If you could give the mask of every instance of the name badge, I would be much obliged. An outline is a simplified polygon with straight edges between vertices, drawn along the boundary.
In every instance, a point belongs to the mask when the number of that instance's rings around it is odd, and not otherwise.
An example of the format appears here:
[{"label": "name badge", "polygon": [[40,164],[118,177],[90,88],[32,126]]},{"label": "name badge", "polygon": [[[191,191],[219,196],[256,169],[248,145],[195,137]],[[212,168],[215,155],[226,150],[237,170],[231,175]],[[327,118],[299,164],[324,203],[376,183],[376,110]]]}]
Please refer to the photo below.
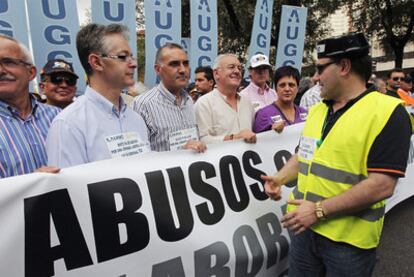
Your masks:
[{"label": "name badge", "polygon": [[313,157],[315,149],[316,149],[316,144],[317,140],[313,138],[307,137],[301,137],[300,142],[298,154],[302,159],[309,161],[311,161]]},{"label": "name badge", "polygon": [[274,115],[276,116],[272,116],[271,119],[273,123],[275,123],[279,122],[283,120],[281,115]]},{"label": "name badge", "polygon": [[105,137],[105,141],[112,158],[119,157],[125,157],[132,156],[148,152],[150,152],[150,146],[148,142],[142,142],[138,135],[138,133],[134,132],[127,132]]},{"label": "name badge", "polygon": [[198,140],[198,134],[197,129],[198,128],[194,127],[192,128],[184,129],[177,131],[169,133],[170,150],[177,150],[182,149],[185,144],[191,139],[194,140]]},{"label": "name badge", "polygon": [[300,118],[302,121],[306,121],[307,117],[307,113],[300,113]]}]

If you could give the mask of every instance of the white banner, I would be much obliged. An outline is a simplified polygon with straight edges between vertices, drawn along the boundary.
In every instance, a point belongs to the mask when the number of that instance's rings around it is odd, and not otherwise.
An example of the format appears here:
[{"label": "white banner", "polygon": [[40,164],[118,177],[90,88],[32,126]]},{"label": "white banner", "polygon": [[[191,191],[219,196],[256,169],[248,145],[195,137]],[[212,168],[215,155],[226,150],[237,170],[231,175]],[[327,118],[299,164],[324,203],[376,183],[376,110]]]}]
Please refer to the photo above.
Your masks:
[{"label": "white banner", "polygon": [[[263,174],[272,174],[283,166],[292,154],[297,144],[301,125],[296,125],[285,129],[281,136],[273,131],[258,135],[258,144],[252,145],[239,141],[210,145],[206,153],[198,154],[191,151],[179,151],[143,154],[137,157],[113,159],[64,169],[58,174],[37,173],[0,180],[0,276],[190,276],[282,276],[286,271],[290,237],[280,223],[281,209],[291,189],[284,188],[282,201],[277,202],[269,200],[265,194],[259,176]],[[412,154],[406,177],[397,187],[407,189],[405,198],[414,193],[413,158]]]}]

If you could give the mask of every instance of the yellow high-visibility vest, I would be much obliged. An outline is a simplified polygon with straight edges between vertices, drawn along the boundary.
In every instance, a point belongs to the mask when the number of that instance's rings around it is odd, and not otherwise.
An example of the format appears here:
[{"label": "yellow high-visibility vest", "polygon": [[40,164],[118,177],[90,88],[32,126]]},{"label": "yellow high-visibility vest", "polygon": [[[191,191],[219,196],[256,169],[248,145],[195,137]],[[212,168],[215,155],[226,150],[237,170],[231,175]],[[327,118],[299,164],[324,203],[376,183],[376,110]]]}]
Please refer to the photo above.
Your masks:
[{"label": "yellow high-visibility vest", "polygon": [[[299,164],[298,185],[290,195],[290,199],[304,199],[314,202],[333,197],[346,191],[368,177],[367,163],[369,152],[376,138],[383,129],[395,109],[402,101],[398,99],[384,95],[378,92],[371,92],[352,105],[337,121],[322,143],[321,138],[328,109],[327,105],[321,103],[311,109],[306,122],[301,139],[299,151]],[[385,209],[385,201],[380,201],[367,209],[344,216],[340,216],[316,223],[311,227],[313,231],[334,241],[347,243],[360,248],[366,249],[375,248],[378,244],[383,224]],[[296,206],[288,204],[287,211],[295,210]]]}]

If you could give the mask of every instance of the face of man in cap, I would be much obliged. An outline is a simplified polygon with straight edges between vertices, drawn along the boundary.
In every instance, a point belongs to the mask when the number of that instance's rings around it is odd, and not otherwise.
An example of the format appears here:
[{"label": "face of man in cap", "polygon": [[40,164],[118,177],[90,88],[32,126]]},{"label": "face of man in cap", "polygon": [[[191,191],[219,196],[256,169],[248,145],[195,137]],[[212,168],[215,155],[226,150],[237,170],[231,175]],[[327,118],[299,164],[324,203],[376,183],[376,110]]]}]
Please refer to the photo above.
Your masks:
[{"label": "face of man in cap", "polygon": [[38,85],[46,96],[48,104],[60,107],[64,107],[71,103],[72,103],[74,97],[75,97],[77,86],[76,87],[77,78],[69,73],[60,72],[58,73],[54,73],[45,76],[43,81]]},{"label": "face of man in cap", "polygon": [[337,85],[339,65],[333,60],[329,58],[319,58],[316,63],[316,73],[318,73],[314,77],[319,83],[321,90],[320,96],[324,99],[328,100],[331,99],[335,99],[336,95],[336,91],[335,89]]},{"label": "face of man in cap", "polygon": [[249,72],[250,76],[252,82],[259,87],[263,88],[267,83],[270,79],[270,70],[269,66],[264,65],[253,68],[249,68]]},{"label": "face of man in cap", "polygon": [[6,102],[12,102],[21,97],[27,97],[29,82],[36,76],[36,70],[34,66],[26,62],[22,51],[17,43],[8,39],[0,37],[0,99]]}]

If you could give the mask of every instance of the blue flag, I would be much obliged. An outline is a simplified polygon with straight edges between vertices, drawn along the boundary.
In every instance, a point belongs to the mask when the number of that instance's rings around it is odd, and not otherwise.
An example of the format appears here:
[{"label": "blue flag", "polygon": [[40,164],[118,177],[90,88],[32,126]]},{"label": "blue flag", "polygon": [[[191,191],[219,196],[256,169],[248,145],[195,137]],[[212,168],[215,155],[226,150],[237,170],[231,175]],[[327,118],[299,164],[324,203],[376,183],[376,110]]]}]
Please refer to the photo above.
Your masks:
[{"label": "blue flag", "polygon": [[[257,0],[256,4],[254,21],[249,49],[249,55],[248,60],[249,62],[251,57],[259,53],[263,54],[269,57],[270,46],[271,38],[272,16],[274,0]],[[249,76],[247,69],[245,72],[245,77]]]},{"label": "blue flag", "polygon": [[181,0],[144,0],[145,17],[145,52],[146,56],[145,81],[145,85],[149,88],[153,87],[157,82],[157,77],[154,68],[156,51],[167,42],[173,42],[181,45]]},{"label": "blue flag", "polygon": [[26,15],[25,0],[0,0],[0,33],[11,37],[16,39],[22,43],[29,48],[29,33],[27,24]]},{"label": "blue flag", "polygon": [[[137,43],[136,30],[135,1],[131,0],[91,0],[92,14],[92,22],[101,24],[106,25],[114,23],[122,24],[128,27],[130,32],[129,35],[129,45],[135,58],[137,55]],[[134,78],[137,80],[137,71]]]},{"label": "blue flag", "polygon": [[78,90],[77,94],[83,94],[85,87],[85,79],[81,76],[85,76],[84,71],[79,60],[76,48],[76,35],[79,30],[79,21],[77,11],[76,1],[70,0],[29,0],[27,3],[32,43],[35,63],[38,68],[42,68],[48,60],[59,58],[63,59],[73,64],[75,72],[80,78],[77,85]]},{"label": "blue flag", "polygon": [[199,66],[212,66],[213,62],[217,55],[218,50],[217,19],[217,0],[194,0],[190,1],[191,21],[191,51],[190,62],[191,74]]},{"label": "blue flag", "polygon": [[307,8],[283,5],[282,7],[281,22],[279,33],[279,38],[277,50],[276,63],[276,67],[288,65],[295,67],[300,71],[302,64],[305,34],[306,28]]}]

